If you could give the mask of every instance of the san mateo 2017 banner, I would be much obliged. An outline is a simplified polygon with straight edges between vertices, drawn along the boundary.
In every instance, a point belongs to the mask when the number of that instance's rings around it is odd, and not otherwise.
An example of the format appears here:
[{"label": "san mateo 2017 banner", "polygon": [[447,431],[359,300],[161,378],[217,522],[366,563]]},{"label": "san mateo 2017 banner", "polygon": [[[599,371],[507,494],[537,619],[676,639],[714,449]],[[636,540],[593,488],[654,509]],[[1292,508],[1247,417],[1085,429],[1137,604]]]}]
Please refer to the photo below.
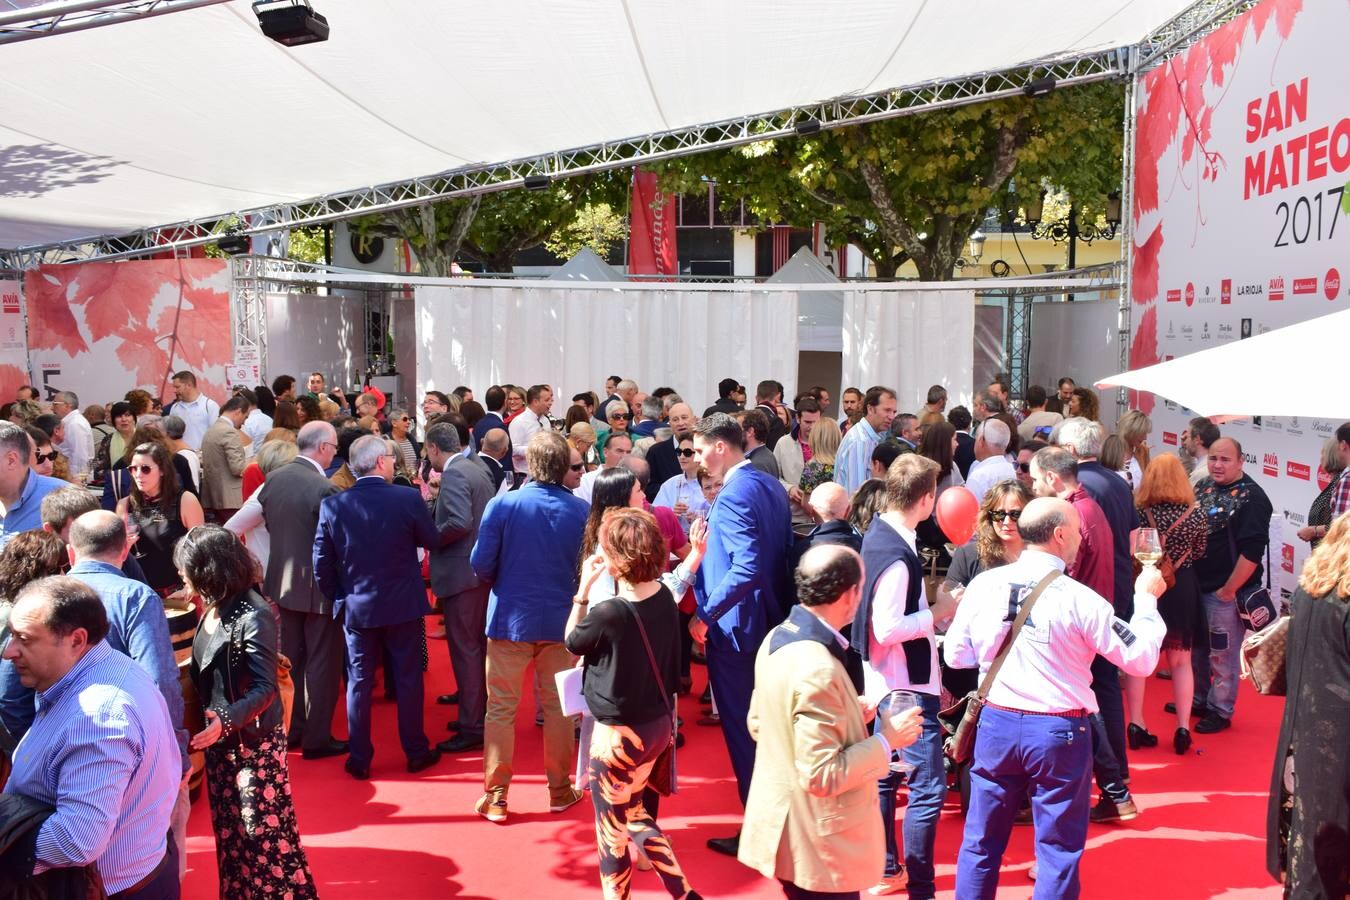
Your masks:
[{"label": "san mateo 2017 banner", "polygon": [[[1350,30],[1350,2],[1266,0],[1146,75],[1138,95],[1133,220],[1131,368],[1141,367],[1344,309],[1350,272],[1350,219],[1339,211],[1350,172],[1350,57],[1341,48]],[[1327,476],[1318,466],[1322,447],[1339,421],[1265,416],[1220,426],[1243,446],[1246,470],[1270,494],[1276,513],[1272,528],[1271,560],[1276,584],[1290,589],[1309,547],[1294,536]],[[1153,416],[1155,444],[1175,446],[1192,412],[1163,399],[1144,394],[1134,401]],[[1298,392],[1304,360],[1270,359],[1268,372]]]}]

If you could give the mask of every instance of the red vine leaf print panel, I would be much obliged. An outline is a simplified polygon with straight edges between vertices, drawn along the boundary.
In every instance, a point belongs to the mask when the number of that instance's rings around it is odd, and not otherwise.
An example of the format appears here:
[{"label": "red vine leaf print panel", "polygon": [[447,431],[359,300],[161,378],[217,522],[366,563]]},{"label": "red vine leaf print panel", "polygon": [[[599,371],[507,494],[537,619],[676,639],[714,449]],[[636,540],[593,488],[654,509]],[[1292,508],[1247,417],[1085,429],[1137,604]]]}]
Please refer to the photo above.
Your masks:
[{"label": "red vine leaf print panel", "polygon": [[34,372],[49,388],[74,390],[89,402],[110,400],[137,386],[167,399],[169,375],[184,368],[194,371],[204,392],[218,400],[224,400],[224,371],[232,356],[232,331],[230,325],[228,263],[219,259],[170,259],[42,267],[28,274],[26,283],[30,305],[30,354]]}]

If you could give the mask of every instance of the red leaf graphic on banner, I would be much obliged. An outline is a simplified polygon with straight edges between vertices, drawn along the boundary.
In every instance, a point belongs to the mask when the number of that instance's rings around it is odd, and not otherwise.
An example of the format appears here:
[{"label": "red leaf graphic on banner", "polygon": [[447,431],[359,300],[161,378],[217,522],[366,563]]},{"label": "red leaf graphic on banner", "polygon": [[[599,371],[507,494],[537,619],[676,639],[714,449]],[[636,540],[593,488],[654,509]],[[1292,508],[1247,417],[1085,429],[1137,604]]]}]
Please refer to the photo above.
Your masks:
[{"label": "red leaf graphic on banner", "polygon": [[75,287],[76,293],[71,303],[83,304],[85,324],[93,341],[98,341],[118,333],[128,326],[145,324],[157,293],[168,285],[172,290],[178,279],[176,262],[154,262],[94,264],[83,266]]},{"label": "red leaf graphic on banner", "polygon": [[162,311],[156,322],[157,333],[161,335],[175,334],[177,339],[174,349],[175,358],[200,374],[209,367],[229,364],[232,353],[232,338],[230,328],[228,297],[222,292],[204,288],[190,288],[184,291],[181,310],[171,307]]},{"label": "red leaf graphic on banner", "polygon": [[75,267],[43,266],[25,273],[25,286],[29,323],[29,347],[33,350],[62,350],[72,356],[88,351],[88,346],[80,333],[79,327],[66,296],[68,280],[76,275]]},{"label": "red leaf graphic on banner", "polygon": [[1161,221],[1154,228],[1147,240],[1142,245],[1135,243],[1131,273],[1131,295],[1133,302],[1140,304],[1149,304],[1155,301],[1158,294],[1159,272],[1159,258],[1164,241]]},{"label": "red leaf graphic on banner", "polygon": [[[1129,356],[1129,369],[1133,370],[1155,364],[1159,361],[1157,341],[1157,308],[1151,306],[1142,313],[1134,327]],[[1130,390],[1132,408],[1137,408],[1146,413],[1151,412],[1155,401],[1154,395],[1150,393]]]},{"label": "red leaf graphic on banner", "polygon": [[1157,162],[1176,136],[1176,128],[1180,105],[1179,95],[1167,79],[1169,66],[1161,66],[1144,76],[1143,82],[1146,105],[1137,113],[1137,159],[1152,161],[1153,165],[1141,165],[1136,168],[1134,215],[1136,224],[1143,214],[1158,209],[1159,177]]},{"label": "red leaf graphic on banner", "polygon": [[164,347],[155,342],[156,334],[145,325],[127,326],[120,335],[122,340],[115,350],[118,360],[133,373],[133,384],[156,391],[169,365],[169,357]]},{"label": "red leaf graphic on banner", "polygon": [[0,396],[12,397],[19,387],[29,383],[29,377],[28,372],[15,366],[7,365],[0,365]]}]

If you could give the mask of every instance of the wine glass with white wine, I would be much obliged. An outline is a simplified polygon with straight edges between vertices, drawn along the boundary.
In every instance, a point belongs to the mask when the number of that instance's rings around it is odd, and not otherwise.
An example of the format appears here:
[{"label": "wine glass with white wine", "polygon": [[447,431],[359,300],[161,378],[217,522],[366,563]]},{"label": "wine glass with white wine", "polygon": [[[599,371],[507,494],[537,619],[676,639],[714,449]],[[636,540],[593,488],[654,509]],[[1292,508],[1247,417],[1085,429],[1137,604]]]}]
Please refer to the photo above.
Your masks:
[{"label": "wine glass with white wine", "polygon": [[1139,528],[1134,532],[1132,552],[1135,558],[1144,566],[1155,567],[1162,557],[1162,549],[1157,530],[1153,528]]}]

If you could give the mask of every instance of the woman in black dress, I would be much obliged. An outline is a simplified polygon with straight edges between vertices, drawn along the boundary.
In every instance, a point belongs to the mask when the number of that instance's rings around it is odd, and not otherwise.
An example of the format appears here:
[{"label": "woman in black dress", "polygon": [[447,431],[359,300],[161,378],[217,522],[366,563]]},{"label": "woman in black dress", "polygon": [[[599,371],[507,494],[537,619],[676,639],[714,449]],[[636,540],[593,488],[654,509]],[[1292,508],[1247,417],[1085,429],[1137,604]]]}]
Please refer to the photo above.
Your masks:
[{"label": "woman in black dress", "polygon": [[[1172,563],[1176,576],[1175,584],[1158,599],[1158,610],[1168,629],[1162,648],[1170,671],[1177,713],[1177,728],[1172,738],[1175,753],[1184,754],[1193,742],[1188,727],[1194,692],[1194,678],[1191,666],[1191,652],[1197,630],[1206,627],[1202,597],[1192,563],[1205,554],[1207,534],[1204,515],[1197,506],[1189,480],[1179,459],[1171,454],[1161,454],[1150,461],[1135,496],[1139,512],[1138,526],[1156,529],[1165,554]],[[1156,746],[1157,740],[1145,726],[1142,694],[1132,695],[1128,691],[1131,747]]]},{"label": "woman in black dress", "polygon": [[193,527],[204,524],[204,513],[196,495],[180,489],[173,458],[164,444],[156,440],[136,445],[131,451],[128,468],[131,474],[131,492],[120,500],[117,510],[127,524],[129,540],[134,538],[133,551],[151,587],[165,598],[184,587],[174,557],[174,545]]},{"label": "woman in black dress", "polygon": [[1340,458],[1338,439],[1331,438],[1324,444],[1321,459],[1321,467],[1329,476],[1327,485],[1312,502],[1305,526],[1297,532],[1297,537],[1310,543],[1312,549],[1316,549],[1328,531],[1331,523],[1331,503],[1339,476],[1345,467]]},{"label": "woman in black dress", "polygon": [[1287,697],[1275,756],[1268,809],[1267,870],[1285,884],[1285,897],[1311,899],[1350,897],[1350,755],[1345,751],[1350,744],[1350,515],[1341,515],[1331,525],[1322,542],[1303,567],[1291,604],[1286,653]]},{"label": "woman in black dress", "polygon": [[299,837],[286,764],[287,743],[277,682],[279,622],[273,605],[252,589],[258,578],[255,561],[235,535],[215,525],[193,528],[177,545],[174,558],[189,589],[203,598],[207,609],[194,639],[190,673],[204,708],[205,728],[191,738],[192,750],[205,750],[210,810],[217,846],[220,897],[235,900],[313,899],[318,896]]}]

